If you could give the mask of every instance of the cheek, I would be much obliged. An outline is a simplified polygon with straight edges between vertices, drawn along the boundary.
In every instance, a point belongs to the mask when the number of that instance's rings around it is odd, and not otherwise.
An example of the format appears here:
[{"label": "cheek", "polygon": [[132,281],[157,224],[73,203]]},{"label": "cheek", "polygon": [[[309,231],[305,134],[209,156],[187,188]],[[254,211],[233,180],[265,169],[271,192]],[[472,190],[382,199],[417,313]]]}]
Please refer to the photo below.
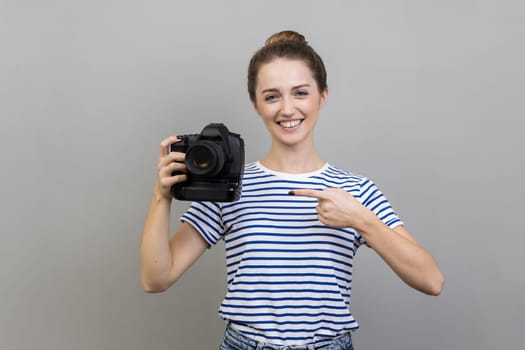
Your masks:
[{"label": "cheek", "polygon": [[267,106],[266,106],[262,108],[258,108],[257,111],[259,115],[263,120],[268,121],[273,120],[274,116],[274,112],[272,108]]},{"label": "cheek", "polygon": [[314,115],[318,115],[320,111],[322,104],[317,102],[313,102],[315,103],[312,103],[307,107],[310,114]]}]

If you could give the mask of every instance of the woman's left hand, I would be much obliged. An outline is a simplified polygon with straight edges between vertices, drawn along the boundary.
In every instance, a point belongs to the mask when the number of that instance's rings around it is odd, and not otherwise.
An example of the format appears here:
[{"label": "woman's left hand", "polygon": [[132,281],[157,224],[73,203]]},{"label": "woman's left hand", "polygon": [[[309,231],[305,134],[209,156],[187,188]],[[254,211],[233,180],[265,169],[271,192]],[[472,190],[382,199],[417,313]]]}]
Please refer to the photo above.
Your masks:
[{"label": "woman's left hand", "polygon": [[378,220],[374,213],[363,205],[349,193],[343,189],[339,188],[328,188],[321,190],[301,189],[290,191],[290,195],[311,197],[318,200],[317,210],[318,212],[318,219],[324,224],[328,226],[340,228],[353,228],[359,231],[365,224],[371,220]]}]

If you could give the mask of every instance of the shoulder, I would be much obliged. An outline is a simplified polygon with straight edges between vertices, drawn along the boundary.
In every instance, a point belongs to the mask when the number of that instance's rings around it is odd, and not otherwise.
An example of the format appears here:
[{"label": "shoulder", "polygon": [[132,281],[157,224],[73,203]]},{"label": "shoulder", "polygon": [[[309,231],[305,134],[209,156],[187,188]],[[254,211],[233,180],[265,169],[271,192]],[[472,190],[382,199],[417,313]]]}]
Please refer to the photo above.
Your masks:
[{"label": "shoulder", "polygon": [[360,187],[364,184],[371,181],[370,179],[363,175],[353,172],[345,170],[333,165],[328,164],[326,168],[321,175],[325,178],[330,180],[334,185],[339,185],[336,187],[345,187],[349,186],[354,187]]},{"label": "shoulder", "polygon": [[243,178],[243,183],[255,181],[255,182],[263,180],[265,178],[271,177],[271,174],[267,173],[264,168],[260,167],[258,162],[249,162],[251,163],[247,163],[244,167]]},{"label": "shoulder", "polygon": [[258,166],[258,162],[249,162],[244,165],[244,172],[245,176],[246,174],[261,173],[265,171]]}]

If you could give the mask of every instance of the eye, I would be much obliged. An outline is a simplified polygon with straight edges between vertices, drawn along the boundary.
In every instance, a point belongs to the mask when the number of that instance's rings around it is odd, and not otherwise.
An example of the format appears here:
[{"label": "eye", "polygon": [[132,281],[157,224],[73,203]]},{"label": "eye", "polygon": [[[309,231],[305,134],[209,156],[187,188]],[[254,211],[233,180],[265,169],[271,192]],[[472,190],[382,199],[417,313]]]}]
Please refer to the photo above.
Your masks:
[{"label": "eye", "polygon": [[264,101],[268,102],[272,102],[276,100],[279,97],[275,94],[269,94],[265,96],[264,97]]},{"label": "eye", "polygon": [[296,96],[303,97],[308,96],[308,94],[309,94],[307,90],[297,90],[295,93]]}]

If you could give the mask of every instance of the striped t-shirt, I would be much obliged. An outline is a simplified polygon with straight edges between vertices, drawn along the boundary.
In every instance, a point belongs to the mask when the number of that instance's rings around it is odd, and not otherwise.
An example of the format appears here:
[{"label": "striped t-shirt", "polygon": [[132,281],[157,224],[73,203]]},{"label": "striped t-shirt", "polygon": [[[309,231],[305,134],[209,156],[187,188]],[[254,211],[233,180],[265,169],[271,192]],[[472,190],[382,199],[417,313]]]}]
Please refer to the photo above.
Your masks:
[{"label": "striped t-shirt", "polygon": [[258,162],[246,164],[243,178],[241,199],[233,203],[194,202],[181,218],[194,226],[212,247],[221,239],[225,241],[227,272],[227,293],[219,309],[220,316],[231,323],[236,330],[257,341],[282,345],[293,345],[314,343],[329,339],[348,331],[356,330],[359,326],[350,311],[353,259],[359,246],[366,243],[358,232],[350,228],[331,228],[317,220],[316,198],[289,196],[288,191],[295,189],[321,189],[332,187],[345,189],[372,211],[390,228],[403,224],[385,197],[372,181],[362,176],[349,173],[327,164],[320,170],[305,174],[286,174],[267,169]]}]

